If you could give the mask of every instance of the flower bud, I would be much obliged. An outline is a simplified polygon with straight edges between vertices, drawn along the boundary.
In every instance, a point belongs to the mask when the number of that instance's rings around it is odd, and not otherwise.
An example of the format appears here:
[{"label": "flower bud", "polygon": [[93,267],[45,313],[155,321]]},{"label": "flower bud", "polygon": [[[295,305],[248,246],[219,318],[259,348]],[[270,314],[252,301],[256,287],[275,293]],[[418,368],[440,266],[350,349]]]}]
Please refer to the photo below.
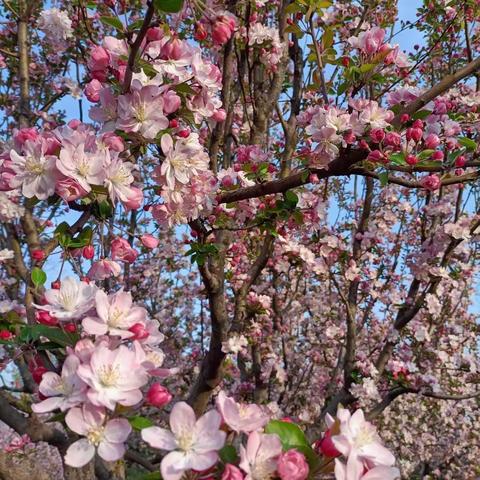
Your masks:
[{"label": "flower bud", "polygon": [[146,395],[146,400],[149,404],[158,408],[161,408],[168,404],[172,400],[172,396],[167,389],[158,383],[154,383],[149,389]]}]

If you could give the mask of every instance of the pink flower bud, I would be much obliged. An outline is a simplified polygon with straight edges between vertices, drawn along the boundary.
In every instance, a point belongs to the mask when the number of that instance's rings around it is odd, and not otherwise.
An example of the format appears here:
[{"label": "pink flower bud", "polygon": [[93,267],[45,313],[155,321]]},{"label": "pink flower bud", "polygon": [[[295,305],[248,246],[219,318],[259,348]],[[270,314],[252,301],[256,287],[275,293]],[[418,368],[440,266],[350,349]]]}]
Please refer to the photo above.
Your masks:
[{"label": "pink flower bud", "polygon": [[37,130],[36,129],[32,127],[33,128],[23,128],[15,132],[13,136],[14,141],[16,146],[19,148],[28,140],[33,141],[37,140],[39,138],[39,134]]},{"label": "pink flower bud", "polygon": [[164,92],[163,99],[164,103],[163,108],[164,113],[167,114],[167,115],[177,111],[180,108],[181,104],[181,100],[179,96],[172,90],[170,90],[165,93]]},{"label": "pink flower bud", "polygon": [[408,156],[407,154],[406,160],[407,164],[411,165],[412,166],[417,164],[419,160],[418,159],[415,155],[409,154]]},{"label": "pink flower bud", "polygon": [[277,470],[281,480],[306,480],[309,473],[309,467],[304,455],[295,449],[291,449],[283,453],[279,456]]},{"label": "pink flower bud", "polygon": [[382,142],[382,141],[385,137],[385,131],[382,129],[378,129],[380,128],[376,129],[373,129],[370,133],[370,138],[371,138],[373,142],[378,143]]},{"label": "pink flower bud", "polygon": [[384,144],[388,146],[397,147],[401,146],[401,135],[396,132],[390,132],[388,133],[387,133],[384,140]]},{"label": "pink flower bud", "polygon": [[153,249],[157,247],[159,243],[159,240],[152,235],[150,234],[143,234],[140,238],[141,242],[146,248]]},{"label": "pink flower bud", "polygon": [[433,151],[432,157],[431,155],[432,160],[439,161],[443,161],[444,157],[444,153],[442,151],[438,151],[438,150],[434,152]]},{"label": "pink flower bud", "polygon": [[149,333],[145,327],[146,326],[141,323],[137,323],[133,325],[128,329],[128,330],[134,334],[134,336],[129,338],[133,340],[141,340],[145,339],[149,337]]},{"label": "pink flower bud", "polygon": [[367,158],[369,160],[375,162],[384,162],[385,160],[385,156],[381,151],[377,150],[374,150],[370,152]]},{"label": "pink flower bud", "polygon": [[146,400],[149,404],[158,408],[161,408],[168,404],[172,400],[172,396],[166,388],[159,384],[155,382],[149,389],[146,395]]},{"label": "pink flower bud", "polygon": [[215,45],[222,45],[226,43],[231,37],[235,29],[235,20],[233,17],[222,15],[217,17],[216,21],[212,29],[212,35],[213,41]]},{"label": "pink flower bud", "polygon": [[55,191],[66,203],[71,202],[83,197],[88,194],[74,179],[70,178],[65,178],[58,181],[55,186]]},{"label": "pink flower bud", "polygon": [[110,149],[114,151],[116,151],[120,153],[124,151],[125,147],[124,141],[123,140],[120,136],[116,135],[112,132],[107,132],[102,135],[102,142]]},{"label": "pink flower bud", "polygon": [[455,162],[455,166],[459,168],[463,168],[464,167],[466,163],[466,159],[464,155],[460,155],[460,156],[456,158]]},{"label": "pink flower bud", "polygon": [[87,84],[84,90],[84,93],[87,99],[91,102],[98,102],[100,99],[100,91],[101,91],[103,87],[99,80],[98,80],[94,78]]},{"label": "pink flower bud", "polygon": [[408,128],[406,132],[406,138],[408,141],[412,140],[416,142],[420,141],[423,135],[423,130],[416,128],[411,127],[413,128]]},{"label": "pink flower bud", "polygon": [[234,182],[232,178],[228,175],[224,176],[221,181],[221,186],[225,188],[228,188],[234,185]]},{"label": "pink flower bud", "polygon": [[138,209],[142,205],[143,199],[143,194],[142,190],[136,187],[131,187],[130,189],[131,195],[129,195],[127,202],[122,202],[126,210],[134,210]]},{"label": "pink flower bud", "polygon": [[61,282],[60,280],[56,280],[56,281],[51,282],[51,287],[52,289],[56,289],[57,290],[61,288]]},{"label": "pink flower bud", "polygon": [[153,27],[148,29],[147,33],[147,37],[148,41],[156,41],[160,40],[164,37],[164,33],[162,29],[158,27]]},{"label": "pink flower bud", "polygon": [[441,186],[441,180],[437,175],[433,174],[432,174],[425,177],[421,180],[421,185],[426,189],[430,191],[438,190]]},{"label": "pink flower bud", "polygon": [[131,263],[135,261],[138,255],[138,252],[132,248],[128,241],[122,238],[116,237],[111,243],[111,254],[112,260],[119,260],[124,262]]},{"label": "pink flower bud", "polygon": [[406,114],[402,114],[400,118],[401,123],[405,123],[409,121],[410,119],[410,115],[405,113]]},{"label": "pink flower bud", "polygon": [[211,118],[215,121],[217,122],[221,122],[225,121],[226,117],[226,113],[224,109],[219,109],[215,111]]},{"label": "pink flower bud", "polygon": [[110,56],[107,50],[100,46],[96,46],[92,48],[87,65],[89,69],[92,73],[96,71],[103,71],[109,66],[110,62]]},{"label": "pink flower bud", "polygon": [[222,475],[221,480],[242,480],[245,478],[244,477],[241,471],[235,466],[231,464],[226,464],[225,467],[224,471]]},{"label": "pink flower bud", "polygon": [[83,123],[78,119],[71,119],[67,124],[71,129],[75,130]]}]

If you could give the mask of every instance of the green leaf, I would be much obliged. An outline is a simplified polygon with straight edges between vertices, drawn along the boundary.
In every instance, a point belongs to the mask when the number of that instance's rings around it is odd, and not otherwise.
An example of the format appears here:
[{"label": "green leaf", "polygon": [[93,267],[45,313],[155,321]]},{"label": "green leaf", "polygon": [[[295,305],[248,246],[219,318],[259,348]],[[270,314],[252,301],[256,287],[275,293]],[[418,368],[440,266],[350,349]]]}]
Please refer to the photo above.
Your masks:
[{"label": "green leaf", "polygon": [[154,7],[158,10],[168,13],[177,13],[183,8],[184,0],[154,0]]},{"label": "green leaf", "polygon": [[227,464],[228,463],[233,464],[237,463],[238,459],[237,451],[236,450],[234,446],[230,444],[227,444],[219,451],[219,455],[223,463]]},{"label": "green leaf", "polygon": [[416,112],[412,115],[412,119],[417,120],[415,119],[419,119],[422,120],[426,118],[433,113],[431,112],[433,111],[425,110],[421,110]]},{"label": "green leaf", "polygon": [[191,86],[184,82],[174,86],[175,91],[178,93],[188,94],[190,95],[195,93],[195,92]]},{"label": "green leaf", "polygon": [[265,432],[271,434],[276,434],[280,439],[284,451],[295,449],[303,453],[307,459],[311,470],[314,471],[319,464],[319,460],[305,436],[304,432],[295,424],[289,422],[285,422],[277,420],[272,420],[265,426]]},{"label": "green leaf", "polygon": [[424,150],[417,155],[419,156],[417,156],[420,161],[428,159],[435,151],[436,150],[428,149],[426,150]]},{"label": "green leaf", "polygon": [[398,153],[394,153],[389,156],[389,161],[394,164],[399,165],[405,165],[405,157],[403,152],[396,152]]},{"label": "green leaf", "polygon": [[382,187],[385,187],[388,183],[388,172],[383,171],[378,174],[379,179]]},{"label": "green leaf", "polygon": [[139,416],[129,417],[128,420],[129,422],[134,429],[139,431],[145,428],[147,428],[153,426],[154,424],[151,420],[145,417]]},{"label": "green leaf", "polygon": [[375,64],[364,64],[359,67],[360,74],[361,73],[365,73],[369,72],[374,69],[377,65]]},{"label": "green leaf", "polygon": [[298,201],[299,200],[297,195],[291,190],[287,190],[284,195],[285,200],[288,205],[289,206],[294,207],[297,205]]},{"label": "green leaf", "polygon": [[42,325],[25,325],[21,331],[19,339],[24,342],[28,342],[37,341],[40,337],[44,337],[56,344],[62,346],[60,347],[73,346],[78,340],[79,336],[76,334],[65,332],[59,328]]},{"label": "green leaf", "polygon": [[101,22],[106,25],[114,28],[117,30],[122,31],[124,30],[124,26],[119,18],[115,17],[103,16],[101,16],[100,19]]},{"label": "green leaf", "polygon": [[31,277],[32,281],[36,288],[37,288],[42,285],[44,285],[47,279],[47,276],[45,272],[41,269],[37,267],[33,267],[31,274]]},{"label": "green leaf", "polygon": [[475,151],[477,148],[477,143],[473,140],[467,137],[459,137],[458,140],[459,143],[463,146],[469,151]]},{"label": "green leaf", "polygon": [[277,420],[272,420],[267,424],[265,428],[265,432],[271,434],[277,434],[281,441],[284,451],[297,446],[303,445],[308,447],[310,446],[307,440],[303,431],[295,424],[289,422],[285,422]]}]

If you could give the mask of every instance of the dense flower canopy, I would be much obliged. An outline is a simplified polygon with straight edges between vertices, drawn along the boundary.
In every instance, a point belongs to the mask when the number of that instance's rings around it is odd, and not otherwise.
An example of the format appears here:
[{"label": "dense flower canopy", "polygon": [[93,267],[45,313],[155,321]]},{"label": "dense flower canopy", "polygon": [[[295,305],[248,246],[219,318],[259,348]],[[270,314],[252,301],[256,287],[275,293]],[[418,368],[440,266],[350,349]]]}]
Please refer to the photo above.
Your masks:
[{"label": "dense flower canopy", "polygon": [[[479,475],[480,374],[478,296],[480,86],[480,1],[429,0],[408,2],[417,9],[414,20],[402,18],[397,0],[147,0],[41,1],[11,0],[1,5],[0,44],[0,333],[3,386],[0,390],[0,426],[8,432],[0,450],[0,478],[217,480],[324,480],[473,479]],[[408,31],[418,44],[402,41]]]}]

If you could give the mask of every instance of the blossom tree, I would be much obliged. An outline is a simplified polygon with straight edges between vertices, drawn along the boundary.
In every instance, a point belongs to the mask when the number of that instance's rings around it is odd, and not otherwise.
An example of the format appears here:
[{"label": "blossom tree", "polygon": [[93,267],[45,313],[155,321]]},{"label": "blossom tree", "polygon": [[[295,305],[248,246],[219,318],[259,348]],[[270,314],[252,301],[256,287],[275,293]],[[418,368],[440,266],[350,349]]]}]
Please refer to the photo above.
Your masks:
[{"label": "blossom tree", "polygon": [[[480,217],[479,179],[480,87],[480,1],[418,0],[416,21],[401,18],[396,0],[134,0],[76,1],[6,0],[2,2],[0,34],[0,325],[1,358],[0,421],[5,436],[0,453],[0,477],[7,479],[314,480],[474,479],[478,476],[480,401],[478,289]],[[419,43],[406,50],[397,38],[403,32],[413,32]]]}]

